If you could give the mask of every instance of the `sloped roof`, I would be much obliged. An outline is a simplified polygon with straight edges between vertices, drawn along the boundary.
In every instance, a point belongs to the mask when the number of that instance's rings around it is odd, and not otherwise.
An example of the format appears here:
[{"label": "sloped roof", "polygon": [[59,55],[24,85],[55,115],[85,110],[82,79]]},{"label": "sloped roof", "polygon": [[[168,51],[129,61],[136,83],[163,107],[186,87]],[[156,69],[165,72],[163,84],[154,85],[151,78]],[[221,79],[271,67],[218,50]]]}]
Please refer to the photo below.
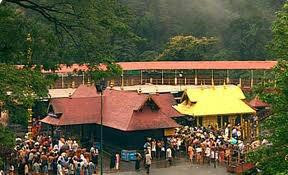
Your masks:
[{"label": "sloped roof", "polygon": [[71,97],[74,98],[92,97],[95,97],[100,96],[97,92],[96,87],[94,86],[80,85],[74,92]]},{"label": "sloped roof", "polygon": [[155,94],[151,96],[151,97],[155,103],[159,106],[161,111],[166,115],[170,117],[174,117],[183,116],[178,111],[171,107],[171,105],[173,105],[177,104],[176,101],[171,93],[166,93],[162,94]]},{"label": "sloped roof", "polygon": [[[136,92],[118,91],[109,89],[104,91],[103,100],[103,125],[109,127],[125,131],[144,130],[162,128],[168,128],[179,127],[174,120],[170,118],[171,114],[167,115],[161,111],[162,101],[156,103],[159,104],[160,110],[156,111],[148,110],[138,110],[145,107],[144,103],[151,97],[146,94],[139,94]],[[52,99],[50,103],[53,107],[56,113],[62,113],[62,116],[58,119],[48,116],[42,120],[42,122],[54,125],[67,125],[88,124],[93,123],[100,124],[101,97],[96,92],[93,96],[94,91],[86,90],[96,88],[95,87],[88,87],[81,87],[69,98]],[[172,108],[172,104],[169,104],[170,108]],[[90,94],[85,92],[91,92],[91,96]]]},{"label": "sloped roof", "polygon": [[255,113],[255,111],[243,101],[245,98],[244,94],[238,86],[230,85],[225,86],[214,86],[196,87],[188,89],[184,92],[184,97],[188,100],[183,100],[183,102],[174,107],[182,114],[194,116],[214,116],[221,115],[240,114],[244,114]]},{"label": "sloped roof", "polygon": [[[155,124],[159,129],[162,128],[167,128],[178,127],[177,123],[175,126],[175,121],[168,117],[163,113],[159,112],[152,112],[146,105],[141,112],[135,110],[127,128],[127,131],[142,130],[155,129]],[[167,127],[167,126],[171,126],[172,127]]]},{"label": "sloped roof", "polygon": [[268,107],[269,105],[270,104],[263,102],[257,95],[256,97],[252,99],[249,103],[250,106],[255,108]]},{"label": "sloped roof", "polygon": [[63,125],[84,124],[86,124],[99,123],[100,121],[100,97],[94,97],[92,98],[63,98],[51,99],[50,103],[53,107],[55,113],[62,113],[61,117],[58,119],[48,116],[43,119],[42,122],[60,126]]}]

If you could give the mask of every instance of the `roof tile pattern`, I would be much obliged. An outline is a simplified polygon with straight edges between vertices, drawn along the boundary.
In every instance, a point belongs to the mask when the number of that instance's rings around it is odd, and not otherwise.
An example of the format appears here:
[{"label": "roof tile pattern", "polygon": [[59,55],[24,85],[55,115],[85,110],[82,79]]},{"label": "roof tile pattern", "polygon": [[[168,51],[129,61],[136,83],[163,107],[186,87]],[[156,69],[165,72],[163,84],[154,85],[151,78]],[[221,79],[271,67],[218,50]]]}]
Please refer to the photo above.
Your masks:
[{"label": "roof tile pattern", "polygon": [[[173,96],[162,94],[155,98],[156,99],[155,102],[161,110],[153,111],[149,108],[149,110],[145,105],[150,96],[146,94],[139,94],[136,92],[118,91],[109,89],[104,91],[103,100],[103,125],[109,127],[125,131],[145,130],[163,128],[171,128],[180,126],[170,117],[174,114],[180,115],[172,107],[172,100],[165,101],[164,99],[173,98]],[[82,86],[78,88],[70,98],[66,98],[52,99],[50,103],[53,107],[55,113],[62,113],[62,116],[58,119],[48,116],[42,120],[42,122],[57,126],[66,125],[89,124],[95,123],[96,124],[100,124],[101,116],[101,97],[97,93],[93,93],[95,87]],[[162,112],[162,106],[164,111],[169,111],[168,113]],[[90,96],[87,92],[91,92]],[[155,99],[151,96],[152,100]]]},{"label": "roof tile pattern", "polygon": [[254,99],[253,99],[248,103],[251,107],[256,108],[268,107],[269,105],[269,104],[264,102],[261,100],[260,99],[257,95]]},{"label": "roof tile pattern", "polygon": [[[155,61],[153,62],[121,62],[117,63],[124,71],[133,70],[212,70],[210,69],[219,70],[268,70],[274,68],[278,61]],[[73,64],[69,66],[63,65],[59,65],[59,69],[54,72],[56,73],[63,74],[76,72],[81,71],[86,71],[90,68],[86,65]],[[105,65],[99,65],[100,69],[105,70]],[[43,69],[42,73],[52,73],[52,71],[44,71]]]}]

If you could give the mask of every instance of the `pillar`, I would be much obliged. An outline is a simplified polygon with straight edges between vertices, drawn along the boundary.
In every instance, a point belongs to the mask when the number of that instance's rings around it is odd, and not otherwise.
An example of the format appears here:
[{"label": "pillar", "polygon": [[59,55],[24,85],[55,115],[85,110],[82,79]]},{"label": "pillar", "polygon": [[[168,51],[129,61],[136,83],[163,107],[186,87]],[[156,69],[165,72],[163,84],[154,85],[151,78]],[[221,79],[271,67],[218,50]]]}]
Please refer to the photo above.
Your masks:
[{"label": "pillar", "polygon": [[140,71],[140,83],[142,86],[143,82],[143,73],[141,69]]},{"label": "pillar", "polygon": [[85,82],[85,74],[86,73],[82,72],[82,83],[84,86]]},{"label": "pillar", "polygon": [[241,88],[242,86],[242,80],[243,79],[239,78],[239,84]]},{"label": "pillar", "polygon": [[28,138],[31,139],[33,138],[32,131],[33,124],[32,117],[32,110],[31,106],[28,110],[28,116],[29,114],[28,119]]},{"label": "pillar", "polygon": [[266,83],[266,71],[264,69],[263,76],[263,82],[265,86]]},{"label": "pillar", "polygon": [[230,82],[229,74],[229,70],[226,70],[226,83],[229,84]]},{"label": "pillar", "polygon": [[187,78],[185,76],[184,81],[184,85],[188,84],[187,83]]},{"label": "pillar", "polygon": [[150,77],[150,83],[153,84],[153,79],[154,78]]},{"label": "pillar", "polygon": [[240,117],[240,121],[241,125],[240,123],[241,130],[241,134],[244,139],[244,122],[243,115],[241,115]]},{"label": "pillar", "polygon": [[211,84],[214,85],[214,70],[212,68],[211,75]]},{"label": "pillar", "polygon": [[124,71],[122,71],[121,78],[121,89],[123,89],[124,85]]},{"label": "pillar", "polygon": [[176,69],[175,72],[174,84],[177,85],[177,78]]},{"label": "pillar", "polygon": [[196,122],[198,128],[199,125],[199,117],[196,117]]},{"label": "pillar", "polygon": [[161,82],[163,86],[164,83],[164,71],[162,69],[161,76]]},{"label": "pillar", "polygon": [[65,75],[61,74],[61,87],[64,88],[64,76]]},{"label": "pillar", "polygon": [[195,85],[197,85],[198,84],[197,71],[196,69],[195,71]]},{"label": "pillar", "polygon": [[259,128],[258,124],[259,126],[258,120],[257,118],[256,125],[256,130],[255,137],[258,138],[259,136]]},{"label": "pillar", "polygon": [[251,82],[250,86],[252,89],[254,82],[254,72],[255,71],[251,70],[251,80],[250,84]]}]

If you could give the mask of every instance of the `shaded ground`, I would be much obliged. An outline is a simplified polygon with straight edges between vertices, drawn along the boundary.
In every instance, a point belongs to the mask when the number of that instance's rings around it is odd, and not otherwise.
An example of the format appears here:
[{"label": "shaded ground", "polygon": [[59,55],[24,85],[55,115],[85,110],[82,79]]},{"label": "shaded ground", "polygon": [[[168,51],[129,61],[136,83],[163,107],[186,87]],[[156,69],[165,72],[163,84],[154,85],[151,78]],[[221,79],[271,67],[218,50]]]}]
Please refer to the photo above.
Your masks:
[{"label": "shaded ground", "polygon": [[[180,165],[173,166],[166,168],[151,168],[150,173],[152,175],[196,175],[228,175],[230,174],[226,172],[226,168],[222,167],[213,168],[212,166],[204,165],[191,165],[186,162]],[[140,175],[145,174],[145,170],[143,169],[139,172],[127,172],[111,173],[107,173],[105,174],[109,174],[130,175]]]},{"label": "shaded ground", "polygon": [[[151,170],[150,168],[151,172],[150,174],[155,175],[163,175],[161,174],[170,175],[185,175],[189,174],[194,175],[228,175],[230,174],[226,172],[226,167],[218,166],[215,169],[212,165],[210,166],[206,164],[202,165],[192,164],[188,162],[186,158],[182,158],[180,159],[174,160],[172,167],[168,166],[168,162],[165,160],[156,160],[152,161]],[[131,161],[129,162],[121,161],[120,165],[120,169],[119,172],[112,171],[109,169],[110,161],[111,160],[105,159],[104,162],[104,170],[105,174],[110,174],[117,175],[115,174],[124,175],[136,175],[145,174],[145,171],[144,166],[142,161],[141,164],[141,171],[139,172],[135,172],[134,169],[135,162]]]}]

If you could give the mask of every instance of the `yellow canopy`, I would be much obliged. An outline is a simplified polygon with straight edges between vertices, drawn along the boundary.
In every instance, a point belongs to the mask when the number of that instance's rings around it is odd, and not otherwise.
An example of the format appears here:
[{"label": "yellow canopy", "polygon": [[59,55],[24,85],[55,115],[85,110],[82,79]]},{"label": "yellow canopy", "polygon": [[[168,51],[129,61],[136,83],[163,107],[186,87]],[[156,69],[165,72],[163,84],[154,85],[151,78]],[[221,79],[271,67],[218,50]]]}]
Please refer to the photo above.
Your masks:
[{"label": "yellow canopy", "polygon": [[182,99],[182,103],[173,107],[182,114],[194,116],[209,116],[213,115],[217,116],[219,115],[240,114],[244,114],[255,113],[256,111],[254,110],[243,101],[245,97],[242,91],[238,86],[230,85],[225,85],[221,86],[199,86],[187,89],[184,93]]}]

